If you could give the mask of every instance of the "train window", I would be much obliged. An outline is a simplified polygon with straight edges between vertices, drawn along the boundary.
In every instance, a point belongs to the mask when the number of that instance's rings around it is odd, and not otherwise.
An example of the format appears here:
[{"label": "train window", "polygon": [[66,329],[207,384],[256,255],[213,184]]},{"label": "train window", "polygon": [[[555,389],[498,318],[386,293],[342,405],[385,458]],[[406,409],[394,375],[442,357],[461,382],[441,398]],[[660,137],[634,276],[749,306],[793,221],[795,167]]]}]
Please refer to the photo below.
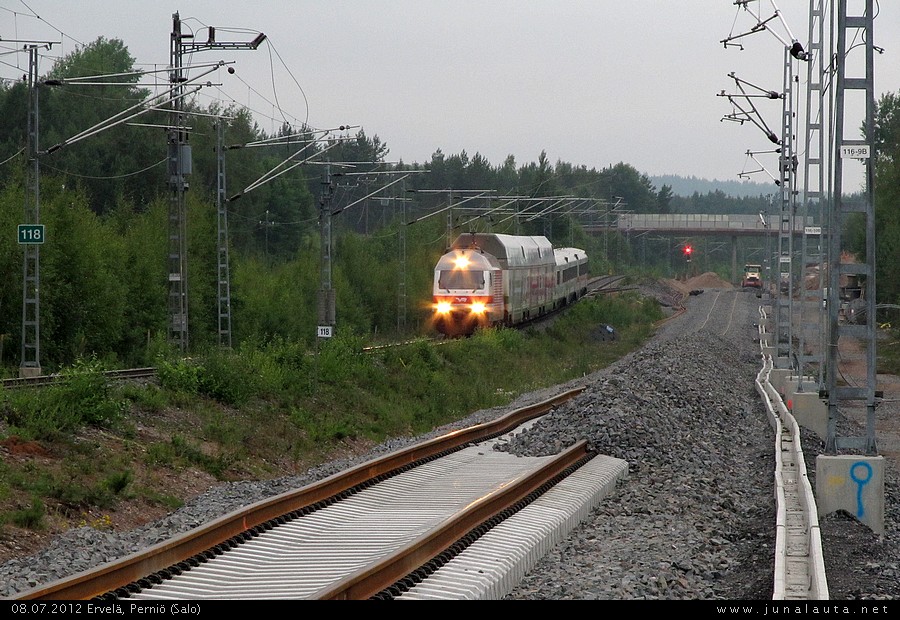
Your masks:
[{"label": "train window", "polygon": [[441,270],[439,280],[439,285],[441,289],[475,290],[484,288],[484,271],[456,270]]}]

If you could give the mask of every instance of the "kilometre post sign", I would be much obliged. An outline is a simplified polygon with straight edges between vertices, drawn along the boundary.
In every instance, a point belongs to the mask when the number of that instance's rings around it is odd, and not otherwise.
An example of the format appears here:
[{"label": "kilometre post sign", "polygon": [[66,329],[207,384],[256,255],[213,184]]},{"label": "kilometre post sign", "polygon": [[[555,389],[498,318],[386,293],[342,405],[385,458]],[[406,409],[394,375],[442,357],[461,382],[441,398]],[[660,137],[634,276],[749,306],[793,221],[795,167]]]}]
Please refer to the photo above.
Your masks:
[{"label": "kilometre post sign", "polygon": [[20,224],[18,227],[18,244],[43,244],[45,239],[45,229],[44,225],[38,224]]}]

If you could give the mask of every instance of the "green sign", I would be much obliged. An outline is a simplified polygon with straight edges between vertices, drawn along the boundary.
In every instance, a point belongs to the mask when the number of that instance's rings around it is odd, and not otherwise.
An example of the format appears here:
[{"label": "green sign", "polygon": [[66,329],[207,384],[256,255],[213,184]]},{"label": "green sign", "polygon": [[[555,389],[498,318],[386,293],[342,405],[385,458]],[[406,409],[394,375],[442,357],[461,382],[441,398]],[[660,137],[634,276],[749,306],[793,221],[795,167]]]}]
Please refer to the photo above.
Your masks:
[{"label": "green sign", "polygon": [[43,244],[45,239],[45,226],[40,224],[20,224],[18,227],[18,244]]}]

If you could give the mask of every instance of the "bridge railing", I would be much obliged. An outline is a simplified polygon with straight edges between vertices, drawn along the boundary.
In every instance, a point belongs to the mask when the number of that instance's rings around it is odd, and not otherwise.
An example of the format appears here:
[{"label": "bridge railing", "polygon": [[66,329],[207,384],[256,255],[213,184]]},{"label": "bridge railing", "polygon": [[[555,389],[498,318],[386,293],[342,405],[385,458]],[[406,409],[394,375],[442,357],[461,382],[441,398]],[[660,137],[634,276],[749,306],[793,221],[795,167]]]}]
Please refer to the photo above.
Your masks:
[{"label": "bridge railing", "polygon": [[[615,225],[620,231],[625,230],[686,231],[720,232],[724,234],[731,232],[755,232],[759,234],[764,234],[772,229],[764,225],[759,215],[725,214],[653,214],[629,213],[618,215],[615,221]],[[798,233],[802,233],[806,226],[814,226],[814,218],[796,216],[793,221],[793,230]]]}]

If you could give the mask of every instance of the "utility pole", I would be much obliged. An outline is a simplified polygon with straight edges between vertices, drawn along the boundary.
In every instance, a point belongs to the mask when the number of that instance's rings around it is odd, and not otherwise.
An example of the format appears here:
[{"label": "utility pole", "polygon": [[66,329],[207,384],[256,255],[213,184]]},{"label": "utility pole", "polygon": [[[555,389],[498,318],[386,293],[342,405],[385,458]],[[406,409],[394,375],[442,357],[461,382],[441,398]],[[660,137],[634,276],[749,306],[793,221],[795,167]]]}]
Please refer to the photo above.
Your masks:
[{"label": "utility pole", "polygon": [[331,252],[332,248],[331,211],[330,205],[334,194],[335,184],[330,171],[330,164],[327,164],[322,194],[319,201],[320,207],[319,223],[320,227],[320,266],[321,286],[318,297],[318,316],[317,339],[332,337],[336,321],[335,302],[335,294],[332,285],[332,271]]},{"label": "utility pole", "polygon": [[[798,349],[798,390],[803,391],[807,365],[813,366],[818,372],[816,390],[824,390],[825,310],[822,304],[827,261],[824,248],[824,241],[827,228],[824,224],[825,206],[830,194],[826,185],[826,168],[830,160],[828,150],[831,127],[827,92],[831,55],[825,44],[825,24],[829,14],[826,0],[809,0],[809,34],[808,45],[810,54],[807,69],[806,132],[803,184],[802,215],[803,227],[801,251],[801,274]],[[820,266],[815,288],[809,288],[806,273],[806,266],[813,263]],[[811,333],[817,334],[817,350],[806,344]],[[810,214],[814,217],[815,226],[807,226]]]},{"label": "utility pole", "polygon": [[[874,200],[875,162],[875,144],[873,132],[875,113],[874,81],[873,0],[866,0],[863,15],[850,15],[846,0],[838,0],[837,33],[834,162],[834,192],[829,229],[829,283],[827,307],[829,328],[826,382],[828,398],[828,430],[825,446],[826,453],[832,455],[842,448],[856,449],[868,456],[877,455],[875,428],[875,409],[881,394],[876,392],[876,292]],[[860,208],[844,204],[843,189],[843,170],[845,164],[855,160],[865,166],[865,201],[864,210],[866,242],[866,263],[846,264],[841,262],[842,228],[847,217]],[[843,336],[858,338],[865,345],[866,375],[865,385],[858,387],[839,385],[839,339]],[[840,322],[840,296],[841,276],[862,276],[866,283],[866,307],[863,326]],[[866,435],[862,437],[838,437],[837,420],[841,405],[852,401],[864,401],[866,408]],[[845,138],[845,96],[855,91],[865,98],[864,139]],[[863,67],[847,68],[847,57],[854,40],[862,40]]]},{"label": "utility pole", "polygon": [[[394,171],[342,172],[331,174],[329,164],[327,164],[323,190],[320,200],[321,277],[321,287],[319,292],[318,307],[319,322],[317,328],[317,338],[331,338],[336,324],[335,293],[332,286],[332,218],[359,203],[367,203],[369,198],[395,184],[403,182],[407,177],[415,172],[426,172],[424,171]],[[334,210],[330,207],[336,186],[335,177],[389,175],[400,174],[399,178],[371,192],[367,192],[363,197],[343,207]],[[403,252],[405,256],[405,236],[403,242]],[[368,188],[369,182],[364,178],[364,184]],[[341,165],[353,165],[346,162],[341,162]],[[380,162],[364,162],[373,164]]]},{"label": "utility pole", "polygon": [[182,63],[185,54],[214,49],[256,49],[266,38],[261,32],[250,42],[216,42],[214,26],[208,27],[208,39],[204,42],[193,42],[194,35],[182,33],[180,16],[176,11],[173,15],[173,27],[170,39],[170,82],[173,86],[171,105],[172,121],[168,131],[168,170],[170,195],[168,217],[169,240],[168,261],[169,303],[169,327],[168,340],[184,353],[188,350],[189,340],[188,303],[187,232],[185,206],[185,193],[188,187],[185,177],[192,172],[191,155],[183,103],[184,84],[187,80]]},{"label": "utility pole", "polygon": [[23,298],[20,376],[24,377],[41,375],[40,356],[40,278],[39,269],[40,245],[44,240],[43,228],[40,224],[39,162],[38,157],[38,45],[28,45],[29,59],[28,90],[27,134],[26,193],[24,215],[26,224],[19,227],[19,243],[24,245],[23,274]]},{"label": "utility pole", "polygon": [[227,214],[226,181],[224,162],[224,118],[220,117],[217,120],[217,142],[216,146],[217,166],[217,294],[218,335],[219,345],[228,348],[232,348],[231,326],[230,279]]},{"label": "utility pole", "polygon": [[782,104],[782,128],[779,159],[779,183],[781,201],[779,218],[778,265],[779,280],[775,304],[776,348],[775,367],[784,369],[793,368],[793,285],[794,277],[793,242],[796,204],[795,197],[796,171],[798,164],[794,146],[794,120],[793,101],[794,85],[793,56],[789,47],[785,47],[784,54]]}]

